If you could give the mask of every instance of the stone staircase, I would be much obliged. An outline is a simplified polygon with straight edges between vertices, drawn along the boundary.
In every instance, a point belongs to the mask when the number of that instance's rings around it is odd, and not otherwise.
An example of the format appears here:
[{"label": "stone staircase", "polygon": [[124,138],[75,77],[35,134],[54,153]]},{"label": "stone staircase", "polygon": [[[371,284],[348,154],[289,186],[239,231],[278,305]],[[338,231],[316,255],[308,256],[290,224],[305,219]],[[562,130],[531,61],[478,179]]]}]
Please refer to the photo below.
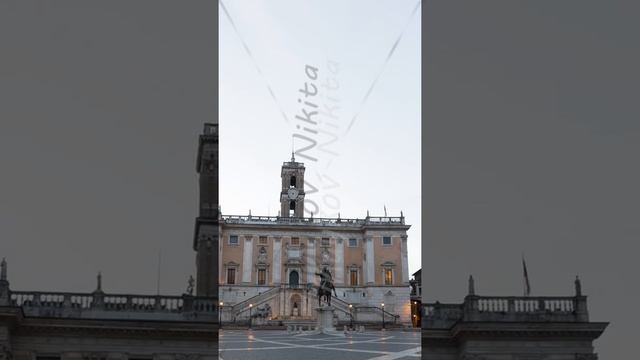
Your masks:
[{"label": "stone staircase", "polygon": [[278,296],[280,288],[278,287],[274,287],[262,293],[247,299],[232,306],[231,310],[234,316],[238,317],[242,314],[249,311],[250,305],[251,305],[255,308],[271,300],[275,297]]}]

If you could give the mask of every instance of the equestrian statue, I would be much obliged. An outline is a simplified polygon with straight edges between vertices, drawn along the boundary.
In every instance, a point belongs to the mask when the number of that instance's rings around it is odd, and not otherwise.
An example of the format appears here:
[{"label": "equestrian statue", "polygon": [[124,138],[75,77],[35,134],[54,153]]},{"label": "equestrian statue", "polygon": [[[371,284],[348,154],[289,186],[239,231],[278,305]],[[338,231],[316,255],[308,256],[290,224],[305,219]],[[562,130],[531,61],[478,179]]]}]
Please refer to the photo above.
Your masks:
[{"label": "equestrian statue", "polygon": [[321,273],[315,273],[315,275],[320,276],[321,279],[317,294],[318,298],[318,304],[321,308],[321,300],[324,295],[325,300],[330,307],[331,305],[331,299],[332,295],[331,292],[332,290],[337,298],[337,294],[334,285],[332,281],[332,276],[328,269],[324,267]]}]

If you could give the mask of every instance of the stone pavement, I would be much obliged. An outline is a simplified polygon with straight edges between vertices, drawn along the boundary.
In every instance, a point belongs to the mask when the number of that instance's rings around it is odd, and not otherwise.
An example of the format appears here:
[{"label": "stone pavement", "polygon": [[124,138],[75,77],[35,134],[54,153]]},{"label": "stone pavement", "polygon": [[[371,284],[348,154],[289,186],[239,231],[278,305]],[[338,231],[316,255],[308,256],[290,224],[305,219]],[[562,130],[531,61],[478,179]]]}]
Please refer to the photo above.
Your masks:
[{"label": "stone pavement", "polygon": [[310,360],[362,360],[367,359],[374,360],[415,360],[420,358],[420,332],[390,331],[370,331],[363,333],[346,335],[345,339],[322,334],[318,335],[300,336],[289,335],[285,330],[226,330],[222,329],[219,338],[220,360],[227,360],[245,359],[250,360],[274,359],[281,360],[297,359]]}]

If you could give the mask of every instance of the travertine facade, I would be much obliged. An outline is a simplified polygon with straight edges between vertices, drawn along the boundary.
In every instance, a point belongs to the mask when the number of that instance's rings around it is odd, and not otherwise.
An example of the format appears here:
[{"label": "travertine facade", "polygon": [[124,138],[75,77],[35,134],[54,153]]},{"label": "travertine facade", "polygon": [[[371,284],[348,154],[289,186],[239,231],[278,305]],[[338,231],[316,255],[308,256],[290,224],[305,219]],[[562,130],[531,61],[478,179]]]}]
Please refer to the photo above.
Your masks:
[{"label": "travertine facade", "polygon": [[409,282],[407,256],[407,231],[410,226],[405,224],[404,217],[372,217],[368,215],[364,219],[320,218],[303,218],[304,200],[304,165],[293,158],[283,164],[281,170],[282,186],[280,190],[281,211],[279,216],[221,216],[220,222],[219,263],[220,299],[223,303],[223,321],[230,322],[246,319],[253,311],[272,321],[314,319],[317,305],[316,289],[320,279],[314,274],[326,267],[331,273],[336,287],[337,301],[333,302],[342,320],[349,320],[352,315],[360,321],[382,322],[383,309],[388,322],[410,322]]}]

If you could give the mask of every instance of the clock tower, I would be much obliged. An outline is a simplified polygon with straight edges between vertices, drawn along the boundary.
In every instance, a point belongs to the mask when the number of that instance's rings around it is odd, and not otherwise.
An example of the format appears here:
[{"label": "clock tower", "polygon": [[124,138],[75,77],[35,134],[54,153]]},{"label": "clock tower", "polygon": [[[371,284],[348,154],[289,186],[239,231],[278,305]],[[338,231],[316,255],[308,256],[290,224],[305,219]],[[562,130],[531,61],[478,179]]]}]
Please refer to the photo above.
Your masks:
[{"label": "clock tower", "polygon": [[285,217],[304,217],[304,174],[305,168],[303,163],[296,162],[293,152],[292,153],[291,162],[284,162],[281,170],[282,188],[280,196],[281,208],[280,216]]}]

